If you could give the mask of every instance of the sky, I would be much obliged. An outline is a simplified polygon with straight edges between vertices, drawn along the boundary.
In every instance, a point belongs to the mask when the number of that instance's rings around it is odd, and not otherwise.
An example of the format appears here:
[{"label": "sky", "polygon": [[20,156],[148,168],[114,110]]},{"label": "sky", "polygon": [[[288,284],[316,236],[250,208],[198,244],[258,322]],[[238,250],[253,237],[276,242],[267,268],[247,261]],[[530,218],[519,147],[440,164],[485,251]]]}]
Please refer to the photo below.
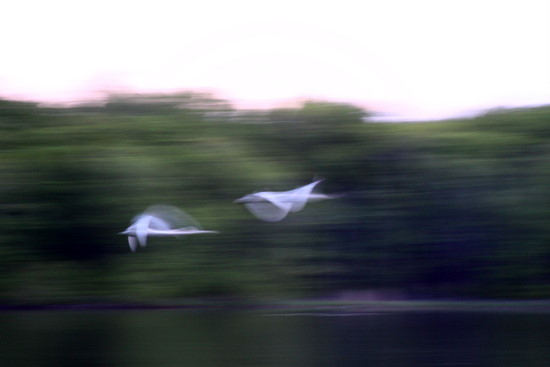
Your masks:
[{"label": "sky", "polygon": [[439,119],[471,114],[485,109],[550,104],[550,0],[276,0],[229,0],[173,1],[98,0],[89,2],[58,0],[20,0],[4,2],[0,7],[0,97],[51,103],[74,103],[100,99],[113,92],[146,92],[207,91],[230,101],[238,108],[272,108],[288,106],[309,99],[351,103],[382,114],[389,120]]}]

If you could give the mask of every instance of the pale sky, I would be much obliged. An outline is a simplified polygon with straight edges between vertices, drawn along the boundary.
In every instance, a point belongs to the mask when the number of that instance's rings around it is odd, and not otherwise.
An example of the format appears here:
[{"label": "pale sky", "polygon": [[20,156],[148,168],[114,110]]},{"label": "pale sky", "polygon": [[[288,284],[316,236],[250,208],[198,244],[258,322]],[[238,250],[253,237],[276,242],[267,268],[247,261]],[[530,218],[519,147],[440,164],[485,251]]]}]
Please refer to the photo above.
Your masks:
[{"label": "pale sky", "polygon": [[102,97],[106,91],[166,92],[175,91],[210,91],[242,108],[271,108],[310,98],[352,103],[407,119],[422,118],[443,118],[478,110],[499,107],[550,104],[550,0],[276,0],[197,0],[193,1],[143,0],[71,1],[61,0],[20,0],[3,2],[0,9],[0,97],[50,102],[76,102]]}]

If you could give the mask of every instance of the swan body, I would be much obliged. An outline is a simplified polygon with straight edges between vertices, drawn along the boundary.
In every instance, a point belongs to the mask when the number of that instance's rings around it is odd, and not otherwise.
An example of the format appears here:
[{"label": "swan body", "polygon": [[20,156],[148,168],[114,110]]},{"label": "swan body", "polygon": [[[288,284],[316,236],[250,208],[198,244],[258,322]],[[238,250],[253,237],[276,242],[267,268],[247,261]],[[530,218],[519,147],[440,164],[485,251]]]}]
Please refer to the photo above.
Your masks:
[{"label": "swan body", "polygon": [[[142,247],[146,247],[147,237],[151,236],[160,237],[175,237],[184,235],[208,233],[218,233],[217,231],[203,230],[199,228],[198,223],[178,209],[173,207],[165,206],[153,206],[144,213],[137,216],[132,220],[132,224],[124,231],[119,234],[128,236],[128,241],[131,251],[135,252],[138,244]],[[177,228],[173,228],[176,222],[182,223],[190,221],[193,225]]]},{"label": "swan body", "polygon": [[260,219],[269,222],[276,222],[285,218],[289,212],[297,212],[303,209],[307,202],[311,202],[338,197],[336,196],[312,192],[315,186],[323,180],[318,180],[309,184],[292,190],[281,192],[267,191],[254,193],[246,195],[239,199],[235,200],[236,203],[243,203],[251,213]]}]

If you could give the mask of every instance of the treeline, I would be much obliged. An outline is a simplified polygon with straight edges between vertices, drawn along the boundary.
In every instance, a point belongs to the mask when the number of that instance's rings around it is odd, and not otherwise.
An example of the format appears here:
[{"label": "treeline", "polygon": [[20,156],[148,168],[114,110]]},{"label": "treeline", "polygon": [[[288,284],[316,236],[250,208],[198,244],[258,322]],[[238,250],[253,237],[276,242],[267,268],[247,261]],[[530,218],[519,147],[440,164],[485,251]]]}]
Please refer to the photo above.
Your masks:
[{"label": "treeline", "polygon": [[[348,104],[312,101],[295,108],[253,112],[233,110],[227,102],[206,95],[189,93],[173,95],[112,96],[105,104],[59,108],[48,108],[16,101],[0,100],[0,302],[53,302],[175,300],[191,297],[296,297],[332,295],[344,291],[388,290],[406,297],[544,298],[550,294],[550,123],[550,107],[491,111],[477,118],[423,123],[373,123],[368,112]],[[116,234],[127,227],[130,219],[149,205],[165,203],[182,208],[208,229],[220,230],[218,235],[190,236],[183,239],[151,239],[147,247],[131,254],[125,238]],[[307,183],[316,178],[325,178],[319,189],[326,193],[343,193],[342,198],[312,204],[278,223],[262,223],[232,200],[256,190],[288,190]]]}]

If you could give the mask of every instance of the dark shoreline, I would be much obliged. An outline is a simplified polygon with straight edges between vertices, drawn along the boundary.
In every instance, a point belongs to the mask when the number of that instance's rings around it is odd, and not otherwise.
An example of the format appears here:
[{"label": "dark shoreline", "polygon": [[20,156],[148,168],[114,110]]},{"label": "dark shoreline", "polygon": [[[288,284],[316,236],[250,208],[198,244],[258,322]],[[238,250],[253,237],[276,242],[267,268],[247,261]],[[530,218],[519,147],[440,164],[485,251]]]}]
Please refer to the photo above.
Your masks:
[{"label": "dark shoreline", "polygon": [[283,314],[300,312],[306,314],[324,313],[345,314],[391,313],[400,312],[506,312],[529,313],[550,313],[550,300],[459,300],[383,301],[347,302],[324,300],[296,300],[245,302],[239,301],[231,301],[206,300],[175,303],[102,303],[46,304],[0,304],[0,312],[5,311],[103,311],[160,310],[217,311],[253,311],[272,312]]}]

